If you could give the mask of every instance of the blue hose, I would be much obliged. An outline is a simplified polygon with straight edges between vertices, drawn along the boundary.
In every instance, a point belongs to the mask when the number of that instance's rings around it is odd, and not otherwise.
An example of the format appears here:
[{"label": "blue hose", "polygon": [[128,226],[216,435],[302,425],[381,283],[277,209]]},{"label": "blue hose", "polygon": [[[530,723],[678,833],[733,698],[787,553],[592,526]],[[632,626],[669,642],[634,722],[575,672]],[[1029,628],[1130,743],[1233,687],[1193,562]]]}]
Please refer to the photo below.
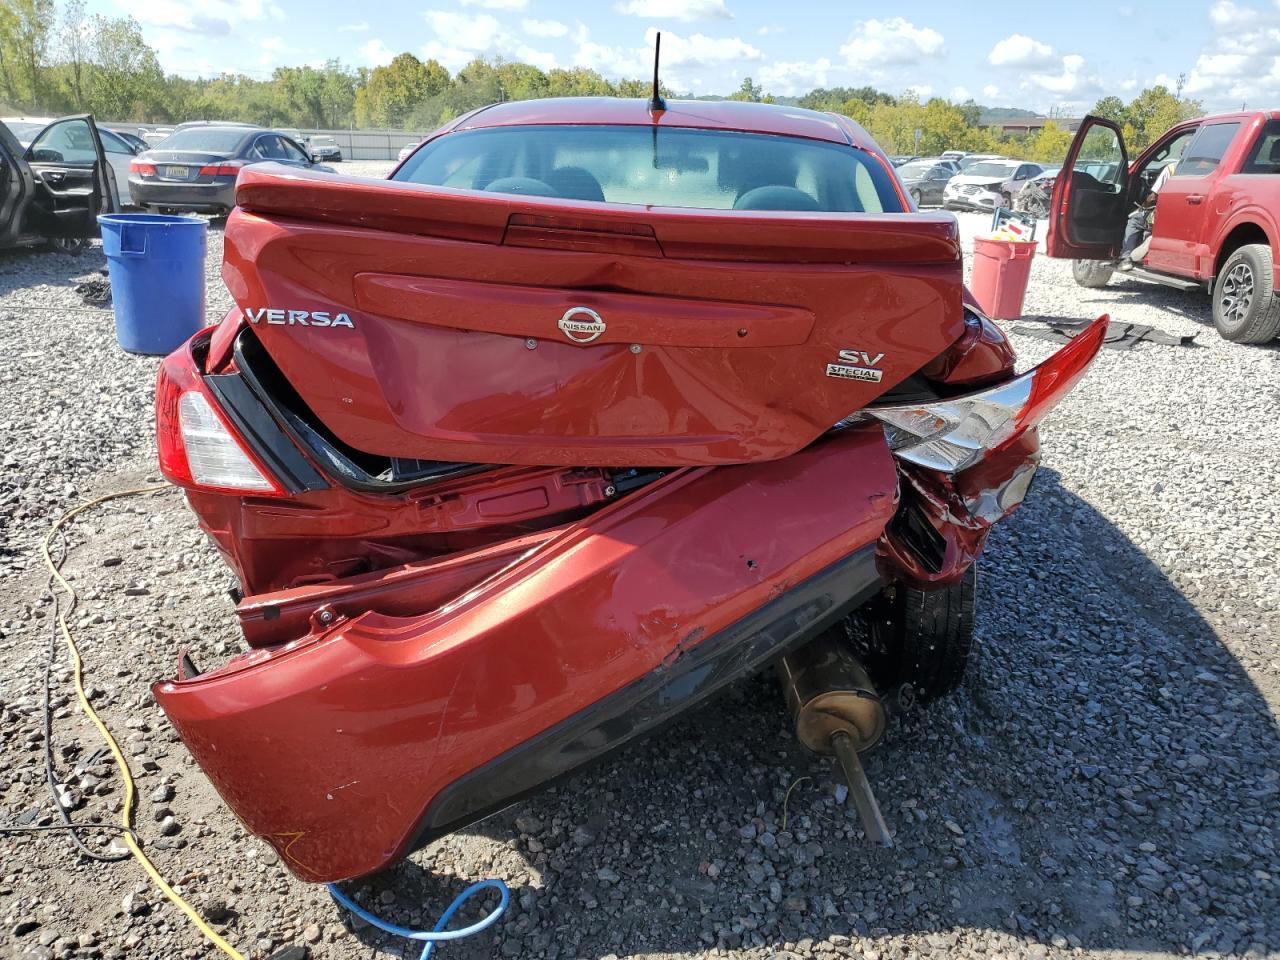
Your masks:
[{"label": "blue hose", "polygon": [[[474,883],[468,887],[450,904],[431,931],[417,931],[392,924],[377,917],[357,904],[341,892],[335,884],[328,884],[327,889],[336,902],[366,922],[385,932],[405,938],[427,942],[418,960],[429,960],[437,942],[457,940],[479,933],[496,923],[509,904],[510,891],[501,879],[487,879]],[[484,918],[468,927],[457,930],[444,930],[449,922],[467,900],[477,893],[488,888],[499,891],[500,901],[496,908]]]}]

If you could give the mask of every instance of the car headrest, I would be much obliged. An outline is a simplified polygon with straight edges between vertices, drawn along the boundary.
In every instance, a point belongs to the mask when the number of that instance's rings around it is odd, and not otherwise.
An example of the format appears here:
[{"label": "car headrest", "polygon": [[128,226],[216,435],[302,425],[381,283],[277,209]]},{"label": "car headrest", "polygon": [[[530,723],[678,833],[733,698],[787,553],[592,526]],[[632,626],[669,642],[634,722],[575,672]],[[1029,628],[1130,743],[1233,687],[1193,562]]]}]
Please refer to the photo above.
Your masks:
[{"label": "car headrest", "polygon": [[541,180],[527,177],[503,177],[492,181],[483,188],[487,192],[495,192],[525,195],[553,197],[560,196],[549,184]]},{"label": "car headrest", "polygon": [[576,166],[566,166],[553,169],[546,176],[546,183],[556,191],[557,195],[565,198],[601,202],[606,200],[600,183],[594,175],[584,168]]},{"label": "car headrest", "polygon": [[745,210],[818,211],[818,203],[812,196],[795,187],[780,185],[766,185],[744,192],[734,204],[734,209]]},{"label": "car headrest", "polygon": [[1269,152],[1268,159],[1271,164],[1280,164],[1280,137],[1277,137],[1272,143]]}]

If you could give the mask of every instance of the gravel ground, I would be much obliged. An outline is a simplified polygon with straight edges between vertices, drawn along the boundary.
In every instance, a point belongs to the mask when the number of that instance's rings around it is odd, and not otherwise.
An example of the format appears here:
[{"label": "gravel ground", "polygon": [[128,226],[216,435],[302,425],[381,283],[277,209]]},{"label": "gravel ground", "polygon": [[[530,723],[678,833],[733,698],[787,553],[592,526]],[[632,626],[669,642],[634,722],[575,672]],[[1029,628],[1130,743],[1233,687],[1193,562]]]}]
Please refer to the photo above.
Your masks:
[{"label": "gravel ground", "polygon": [[[1104,313],[1199,337],[1195,347],[1108,352],[1044,428],[1045,467],[1027,504],[992,537],[985,562],[976,661],[962,690],[947,701],[893,721],[887,739],[866,760],[898,847],[886,851],[864,843],[854,813],[838,803],[830,766],[795,745],[773,679],[759,676],[608,763],[426,850],[355,892],[396,923],[428,926],[465,882],[498,875],[513,887],[512,909],[493,932],[445,949],[453,957],[855,957],[859,958],[1280,955],[1280,735],[1277,731],[1280,525],[1272,482],[1280,473],[1280,371],[1275,350],[1226,344],[1208,326],[1208,299],[1120,280],[1101,292],[1075,287],[1066,263],[1036,260],[1027,315],[1078,318]],[[292,943],[295,957],[418,956],[406,943],[350,926],[320,888],[299,883],[229,815],[152,703],[147,684],[171,672],[180,643],[211,660],[238,648],[226,572],[174,493],[104,506],[72,530],[67,568],[84,598],[74,616],[94,701],[123,742],[139,781],[138,832],[160,868],[238,947],[259,957]],[[39,681],[51,634],[51,608],[36,548],[49,523],[68,506],[155,479],[150,397],[157,361],[126,356],[114,344],[109,312],[82,306],[72,286],[104,265],[99,247],[77,257],[43,253],[0,254],[0,345],[5,469],[0,484],[5,606],[0,614],[0,821],[49,824],[55,817],[42,782]],[[213,956],[186,919],[152,892],[137,865],[80,862],[63,835],[0,837],[0,944],[18,958]],[[55,669],[56,753],[67,800],[84,821],[116,818],[122,791],[75,704],[63,662]],[[215,225],[209,239],[209,315],[219,317],[229,301],[217,275],[222,237]],[[1053,349],[1039,340],[1014,338],[1027,366]],[[381,173],[388,165],[350,164],[343,171]],[[961,216],[967,235],[982,227],[981,217]]]}]

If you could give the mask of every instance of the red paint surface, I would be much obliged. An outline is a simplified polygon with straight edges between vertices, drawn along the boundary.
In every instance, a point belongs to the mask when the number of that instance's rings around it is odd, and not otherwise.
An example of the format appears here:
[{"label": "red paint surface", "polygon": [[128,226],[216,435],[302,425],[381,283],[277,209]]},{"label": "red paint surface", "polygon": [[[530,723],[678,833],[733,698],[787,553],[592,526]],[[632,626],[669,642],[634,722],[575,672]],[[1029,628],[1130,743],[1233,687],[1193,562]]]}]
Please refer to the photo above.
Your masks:
[{"label": "red paint surface", "polygon": [[[367,453],[464,462],[609,466],[707,465],[765,460],[789,456],[945,349],[963,333],[955,223],[921,216],[731,217],[751,227],[726,241],[726,218],[713,211],[620,210],[616,217],[651,220],[668,259],[498,245],[510,211],[545,204],[520,198],[452,197],[443,191],[400,184],[366,190],[323,183],[315,205],[333,204],[376,224],[384,207],[412,220],[421,205],[424,225],[456,206],[460,215],[483,221],[479,207],[499,208],[486,243],[232,214],[226,229],[224,279],[240,307],[350,313],[355,329],[257,324],[254,332],[312,411],[348,445]],[[857,264],[788,264],[670,259],[672,243],[714,243],[752,242],[760,250],[840,247]],[[880,383],[833,379],[825,371],[843,348],[883,355]],[[311,183],[249,170],[240,184],[252,207],[257,188],[299,204],[312,195]],[[571,343],[556,324],[572,305],[596,309],[609,331],[590,345]],[[452,219],[449,231],[467,233]]]},{"label": "red paint surface", "polygon": [[894,468],[879,428],[870,426],[844,431],[784,460],[756,465],[679,472],[566,529],[540,550],[449,607],[407,619],[367,613],[277,652],[257,654],[197,679],[157,684],[153,691],[194,757],[247,828],[271,841],[291,870],[307,880],[326,881],[376,871],[402,854],[423,811],[445,785],[657,667],[692,638],[713,635],[785,590],[879,537],[897,504]]}]

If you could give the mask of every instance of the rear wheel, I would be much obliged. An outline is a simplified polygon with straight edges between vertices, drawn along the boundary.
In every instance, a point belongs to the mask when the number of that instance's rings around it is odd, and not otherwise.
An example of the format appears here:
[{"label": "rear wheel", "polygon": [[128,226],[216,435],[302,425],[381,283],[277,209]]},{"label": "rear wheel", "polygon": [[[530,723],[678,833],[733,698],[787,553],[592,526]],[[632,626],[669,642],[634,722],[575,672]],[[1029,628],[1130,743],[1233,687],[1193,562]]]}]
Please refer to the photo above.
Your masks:
[{"label": "rear wheel", "polygon": [[854,640],[877,687],[884,693],[897,692],[901,705],[934,700],[956,689],[963,679],[972,646],[978,582],[978,565],[975,560],[956,584],[929,590],[900,585],[891,588],[870,604],[861,614],[864,629],[862,642]]},{"label": "rear wheel", "polygon": [[1244,343],[1263,343],[1274,339],[1280,332],[1280,301],[1275,292],[1274,264],[1270,247],[1265,244],[1247,244],[1233,252],[1219,271],[1213,289],[1212,313],[1215,326],[1222,337],[1230,341]]},{"label": "rear wheel", "polygon": [[1078,285],[1087,288],[1101,288],[1106,286],[1113,275],[1114,268],[1109,262],[1090,260],[1074,260],[1072,264],[1073,277]]},{"label": "rear wheel", "polygon": [[918,190],[913,189],[909,193],[914,204],[918,207],[923,206],[922,195]]},{"label": "rear wheel", "polygon": [[50,238],[45,244],[50,251],[72,254],[77,254],[83,251],[88,245],[88,239],[77,237],[60,237],[58,238]]}]

